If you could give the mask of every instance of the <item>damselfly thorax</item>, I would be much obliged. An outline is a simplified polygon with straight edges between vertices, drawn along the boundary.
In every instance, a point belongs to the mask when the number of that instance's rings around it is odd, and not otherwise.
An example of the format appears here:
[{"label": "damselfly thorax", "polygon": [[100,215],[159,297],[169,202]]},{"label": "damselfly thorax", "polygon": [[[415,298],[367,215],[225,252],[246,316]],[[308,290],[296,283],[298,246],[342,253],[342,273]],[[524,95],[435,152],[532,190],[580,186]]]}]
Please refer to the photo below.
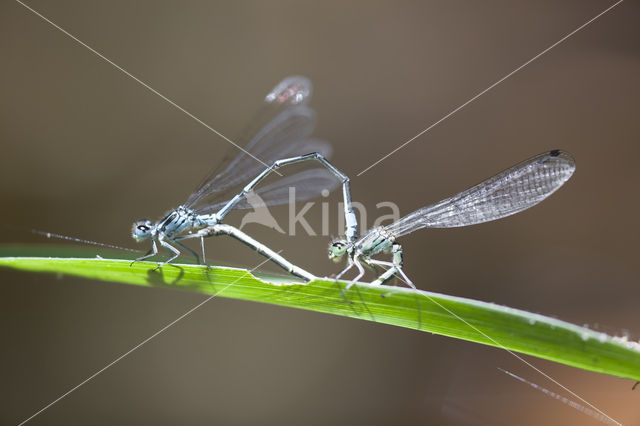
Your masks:
[{"label": "damselfly thorax", "polygon": [[365,258],[381,253],[389,253],[396,238],[383,227],[377,227],[370,230],[370,231],[355,242],[353,251],[353,255]]},{"label": "damselfly thorax", "polygon": [[155,225],[156,231],[170,237],[192,231],[196,231],[205,227],[215,224],[218,220],[207,220],[207,218],[199,216],[194,210],[183,206],[180,206],[172,211]]}]

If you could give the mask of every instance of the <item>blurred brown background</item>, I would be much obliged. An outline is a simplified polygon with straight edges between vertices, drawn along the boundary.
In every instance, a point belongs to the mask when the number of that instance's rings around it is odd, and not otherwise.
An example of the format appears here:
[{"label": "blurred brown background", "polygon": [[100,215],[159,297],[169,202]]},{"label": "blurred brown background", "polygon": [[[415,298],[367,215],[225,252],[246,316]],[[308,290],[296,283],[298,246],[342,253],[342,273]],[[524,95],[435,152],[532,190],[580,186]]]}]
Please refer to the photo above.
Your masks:
[{"label": "blurred brown background", "polygon": [[[611,333],[640,337],[638,244],[640,99],[640,8],[637,2],[625,2],[485,95],[358,178],[357,173],[609,6],[606,1],[376,2],[50,2],[30,0],[28,4],[230,138],[242,131],[267,91],[285,75],[302,74],[313,79],[319,123],[314,135],[333,142],[335,164],[352,176],[354,198],[374,210],[377,201],[395,200],[404,214],[463,189],[527,157],[555,147],[569,150],[579,166],[572,180],[553,197],[530,211],[498,222],[462,229],[421,231],[404,238],[406,271],[420,288],[484,300],[549,315]],[[31,424],[408,424],[478,425],[599,424],[592,419],[504,375],[495,368],[504,367],[554,391],[570,396],[502,350],[388,326],[278,307],[216,298],[34,419]],[[135,218],[158,215],[182,202],[230,145],[18,4],[4,1],[0,8],[0,141],[0,193],[3,242],[44,242],[25,230],[34,228],[131,247],[130,226]],[[1,270],[0,424],[17,424],[204,299],[201,295]],[[640,424],[639,391],[631,392],[632,382],[528,358],[531,362],[624,424]],[[253,224],[245,230],[318,276],[336,273],[340,267],[326,259],[327,237],[287,237]],[[262,259],[233,240],[209,240],[209,259],[252,268]],[[319,227],[320,204],[307,217]],[[273,209],[275,217],[285,217],[287,208]],[[335,219],[338,196],[331,197]]]}]

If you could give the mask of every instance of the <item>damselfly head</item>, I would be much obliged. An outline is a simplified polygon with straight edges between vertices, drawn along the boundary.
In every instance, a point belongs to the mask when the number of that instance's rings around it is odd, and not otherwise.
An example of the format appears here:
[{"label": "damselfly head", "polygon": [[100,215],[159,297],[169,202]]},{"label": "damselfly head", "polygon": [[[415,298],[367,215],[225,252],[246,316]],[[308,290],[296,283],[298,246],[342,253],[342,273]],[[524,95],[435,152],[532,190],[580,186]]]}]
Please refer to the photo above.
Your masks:
[{"label": "damselfly head", "polygon": [[134,223],[132,230],[132,236],[135,240],[139,242],[149,238],[151,234],[151,232],[153,225],[151,221],[147,219],[142,219],[144,220],[139,220]]},{"label": "damselfly head", "polygon": [[342,257],[347,252],[348,248],[348,242],[344,239],[336,239],[331,242],[329,246],[328,253],[329,258],[335,261],[339,261]]}]

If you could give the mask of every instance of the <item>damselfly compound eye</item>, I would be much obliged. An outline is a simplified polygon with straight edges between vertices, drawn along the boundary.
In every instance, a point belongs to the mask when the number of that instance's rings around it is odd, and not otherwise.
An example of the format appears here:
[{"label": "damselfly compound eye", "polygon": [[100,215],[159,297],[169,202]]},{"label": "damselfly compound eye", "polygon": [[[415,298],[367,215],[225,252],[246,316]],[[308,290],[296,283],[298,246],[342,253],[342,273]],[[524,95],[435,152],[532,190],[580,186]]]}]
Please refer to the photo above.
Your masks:
[{"label": "damselfly compound eye", "polygon": [[345,254],[348,247],[346,240],[338,240],[332,242],[329,246],[328,255],[330,259],[336,259],[340,258]]},{"label": "damselfly compound eye", "polygon": [[142,241],[150,237],[152,226],[152,222],[149,220],[140,220],[135,222],[133,226],[132,233],[132,237],[138,241]]}]

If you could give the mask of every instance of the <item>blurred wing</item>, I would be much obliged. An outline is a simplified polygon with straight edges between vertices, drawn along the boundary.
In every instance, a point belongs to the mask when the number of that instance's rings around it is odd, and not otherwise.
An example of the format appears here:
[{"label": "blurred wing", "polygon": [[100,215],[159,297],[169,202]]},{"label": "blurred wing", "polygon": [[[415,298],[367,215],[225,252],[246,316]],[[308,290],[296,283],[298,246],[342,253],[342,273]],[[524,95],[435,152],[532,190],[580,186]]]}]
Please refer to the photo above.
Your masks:
[{"label": "blurred wing", "polygon": [[[232,184],[225,188],[220,188],[201,199],[197,206],[194,208],[197,213],[202,214],[216,212],[238,193],[252,179],[266,168],[262,167],[236,178],[237,180],[236,184]],[[307,153],[318,152],[329,158],[332,152],[332,147],[327,142],[313,139],[307,139],[288,146],[286,150],[279,151],[277,157],[273,160],[290,157]],[[278,177],[278,182],[263,187],[259,187],[253,192],[258,193],[266,188],[276,185],[284,185],[284,181],[289,187],[293,178],[302,174],[298,173],[288,177]],[[334,175],[327,172],[336,182],[337,180]],[[336,188],[334,184],[330,189]],[[235,208],[242,208],[237,205]],[[280,170],[284,172],[285,168]]]},{"label": "blurred wing", "polygon": [[[282,178],[271,184],[259,187],[253,192],[253,197],[245,198],[236,205],[235,209],[249,209],[261,206],[273,206],[287,204],[291,201],[305,201],[319,196],[325,190],[330,192],[342,183],[332,173],[325,169],[316,168],[299,172],[293,175]],[[216,211],[220,209],[225,205],[227,201],[211,206],[211,211]]]},{"label": "blurred wing", "polygon": [[275,87],[265,98],[265,103],[258,116],[237,141],[238,145],[246,144],[241,152],[237,152],[237,148],[232,151],[235,156],[227,156],[203,181],[196,191],[190,196],[185,204],[188,207],[193,208],[211,198],[216,194],[235,186],[254,176],[278,159],[308,153],[307,148],[304,143],[315,127],[315,112],[304,105],[310,100],[312,89],[310,81],[303,77],[294,76],[286,78]]},{"label": "blurred wing", "polygon": [[445,228],[466,226],[499,219],[525,210],[539,203],[558,189],[571,177],[575,169],[575,161],[569,153],[557,150],[540,154],[498,174],[454,196],[418,210],[390,225],[385,228],[396,237],[407,234],[422,228]]}]

